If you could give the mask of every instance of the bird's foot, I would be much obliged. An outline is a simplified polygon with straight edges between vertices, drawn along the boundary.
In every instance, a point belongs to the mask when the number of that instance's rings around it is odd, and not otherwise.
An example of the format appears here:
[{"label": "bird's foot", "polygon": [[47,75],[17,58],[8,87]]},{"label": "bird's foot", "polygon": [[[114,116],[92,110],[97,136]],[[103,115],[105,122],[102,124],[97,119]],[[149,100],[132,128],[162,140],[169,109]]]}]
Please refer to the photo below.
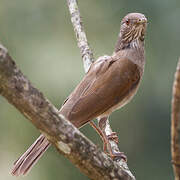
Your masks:
[{"label": "bird's foot", "polygon": [[118,144],[119,140],[116,132],[112,132],[111,134],[107,136],[108,140],[112,140],[113,141],[117,144]]},{"label": "bird's foot", "polygon": [[104,145],[103,148],[104,152],[114,160],[123,159],[125,161],[127,161],[127,158],[123,152],[114,152],[112,149],[111,145],[109,141],[114,141],[117,145],[118,143],[118,137],[116,132],[113,132],[109,135],[107,136],[99,127],[98,128],[94,122],[89,122],[90,124],[97,132],[101,137],[103,141]]}]

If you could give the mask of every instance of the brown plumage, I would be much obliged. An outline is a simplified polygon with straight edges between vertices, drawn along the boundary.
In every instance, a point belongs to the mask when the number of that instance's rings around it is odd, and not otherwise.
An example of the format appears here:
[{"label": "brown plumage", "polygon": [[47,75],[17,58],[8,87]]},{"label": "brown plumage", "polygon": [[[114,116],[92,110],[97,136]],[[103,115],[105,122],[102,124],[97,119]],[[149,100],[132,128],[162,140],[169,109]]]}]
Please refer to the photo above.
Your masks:
[{"label": "brown plumage", "polygon": [[[88,72],[80,83],[71,94],[64,103],[59,112],[61,114],[62,114],[69,120],[78,128],[81,127],[95,118],[108,116],[115,110],[123,106],[130,101],[130,100],[135,94],[138,88],[144,69],[145,60],[144,55],[144,38],[146,27],[147,21],[144,15],[139,13],[131,13],[125,16],[121,22],[120,34],[115,48],[115,51],[112,56],[105,56],[101,57],[95,62],[91,66]],[[26,174],[42,155],[45,151],[50,145],[47,139],[42,135],[41,135],[31,147],[15,162],[13,167],[12,174],[17,176],[22,174]]]},{"label": "brown plumage", "polygon": [[120,59],[115,57],[107,59],[100,64],[101,67],[96,67],[96,63],[92,66],[88,74],[84,78],[71,95],[62,107],[60,113],[62,114],[73,123],[76,127],[80,127],[96,117],[108,115],[113,111],[115,107],[119,104],[119,107],[124,102],[124,98],[131,97],[132,91],[134,92],[136,89],[140,80],[140,69],[137,64],[132,63],[129,59],[125,58]]}]

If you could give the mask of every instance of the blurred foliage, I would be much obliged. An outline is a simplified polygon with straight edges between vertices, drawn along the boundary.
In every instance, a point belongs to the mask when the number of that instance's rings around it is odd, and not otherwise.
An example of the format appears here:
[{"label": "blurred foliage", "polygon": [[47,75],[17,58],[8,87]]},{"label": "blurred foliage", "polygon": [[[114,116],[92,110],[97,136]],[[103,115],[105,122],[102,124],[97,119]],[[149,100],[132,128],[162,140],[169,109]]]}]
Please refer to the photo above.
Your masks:
[{"label": "blurred foliage", "polygon": [[[113,114],[110,118],[113,130],[118,132],[120,139],[120,145],[121,149],[128,157],[128,163],[130,168],[138,179],[153,180],[151,179],[166,180],[173,179],[173,174],[171,165],[170,146],[170,109],[172,84],[177,61],[180,54],[179,47],[180,38],[179,34],[180,30],[180,1],[176,0],[155,0],[147,1],[141,0],[137,1],[123,0],[79,0],[79,5],[83,19],[89,42],[94,52],[96,57],[105,54],[112,54],[118,33],[121,18],[130,12],[141,12],[145,14],[149,21],[148,30],[146,40],[146,55],[147,59],[145,73],[139,90],[132,102]],[[56,107],[60,107],[63,101],[75,87],[84,75],[84,71],[78,47],[77,46],[68,11],[66,1],[50,0],[33,0],[29,1],[19,0],[1,0],[0,5],[0,40],[9,50],[9,52],[25,75],[30,79],[32,83],[44,93]],[[15,179],[9,174],[13,161],[17,159],[37,137],[39,133],[19,112],[4,99],[0,96],[0,178],[8,180]],[[89,179],[83,175],[69,162],[61,156],[51,147],[24,180],[37,179],[52,180],[59,179],[63,180],[78,179]],[[99,146],[101,146],[101,140],[91,127],[87,125],[80,130],[91,139]]]}]

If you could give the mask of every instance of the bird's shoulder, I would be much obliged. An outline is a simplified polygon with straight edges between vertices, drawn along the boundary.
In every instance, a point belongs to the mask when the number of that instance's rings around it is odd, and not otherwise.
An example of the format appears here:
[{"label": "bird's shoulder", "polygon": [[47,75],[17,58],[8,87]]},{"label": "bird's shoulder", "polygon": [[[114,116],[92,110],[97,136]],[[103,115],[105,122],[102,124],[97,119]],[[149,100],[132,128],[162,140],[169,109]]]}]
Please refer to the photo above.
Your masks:
[{"label": "bird's shoulder", "polygon": [[[96,62],[92,64],[90,68],[87,77],[89,74],[91,80],[94,79],[97,81],[100,80],[105,79],[112,78],[115,76],[121,78],[119,79],[124,78],[128,79],[130,77],[134,79],[135,80],[139,78],[142,70],[140,69],[142,68],[137,65],[139,64],[134,63],[132,59],[126,56],[122,53],[116,53],[115,55],[111,56],[103,56],[99,58],[98,58]],[[133,75],[137,74],[136,75],[136,76]]]}]

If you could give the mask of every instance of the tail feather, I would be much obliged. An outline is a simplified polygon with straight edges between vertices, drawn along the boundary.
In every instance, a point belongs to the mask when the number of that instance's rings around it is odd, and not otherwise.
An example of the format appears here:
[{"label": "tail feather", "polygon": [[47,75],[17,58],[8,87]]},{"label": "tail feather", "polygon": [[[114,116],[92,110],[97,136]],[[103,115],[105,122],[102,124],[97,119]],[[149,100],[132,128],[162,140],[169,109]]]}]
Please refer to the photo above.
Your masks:
[{"label": "tail feather", "polygon": [[28,173],[29,171],[35,164],[48,148],[50,145],[49,141],[42,135],[40,135],[40,136],[28,149],[16,162],[15,160],[14,166],[11,173],[15,176],[24,175]]}]

